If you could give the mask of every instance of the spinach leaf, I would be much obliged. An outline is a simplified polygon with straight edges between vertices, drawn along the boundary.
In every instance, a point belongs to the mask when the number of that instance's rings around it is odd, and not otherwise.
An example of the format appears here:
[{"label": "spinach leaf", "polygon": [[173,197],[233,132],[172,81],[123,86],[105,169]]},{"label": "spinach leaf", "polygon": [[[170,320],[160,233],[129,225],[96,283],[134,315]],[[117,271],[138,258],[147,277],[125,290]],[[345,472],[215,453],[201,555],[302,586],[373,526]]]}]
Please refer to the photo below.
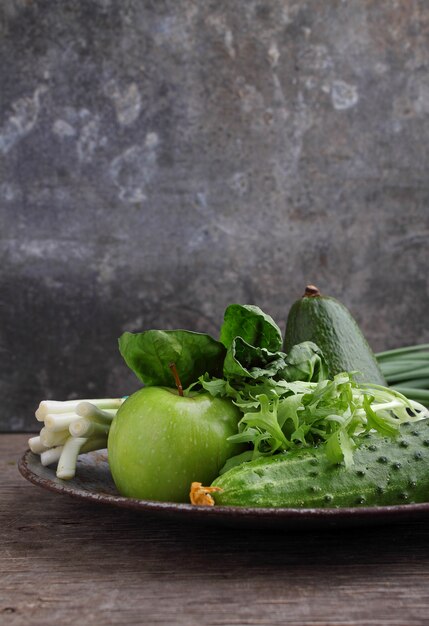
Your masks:
[{"label": "spinach leaf", "polygon": [[199,377],[207,373],[211,376],[221,376],[223,363],[226,351],[224,346],[208,335],[184,330],[149,330],[141,333],[125,332],[119,339],[119,350],[126,363],[139,379],[148,386],[161,386],[174,387],[174,380],[169,365],[171,361],[175,363],[184,389],[197,381]]},{"label": "spinach leaf", "polygon": [[249,344],[274,352],[279,351],[282,346],[282,335],[280,329],[271,317],[263,312],[259,307],[252,305],[231,304],[227,308],[224,315],[224,321],[220,333],[220,340],[226,348],[230,347],[236,337],[240,337]]},{"label": "spinach leaf", "polygon": [[262,378],[273,377],[286,366],[284,353],[278,352],[271,352],[265,348],[253,346],[248,343],[241,337],[236,337],[228,349],[224,364],[223,371],[224,376],[227,380],[231,378],[242,377],[246,377],[254,379]]},{"label": "spinach leaf", "polygon": [[286,358],[286,362],[287,366],[283,372],[283,378],[288,381],[314,381],[316,382],[330,378],[329,377],[328,369],[325,363],[322,352],[316,344],[309,341],[294,345],[291,349]]}]

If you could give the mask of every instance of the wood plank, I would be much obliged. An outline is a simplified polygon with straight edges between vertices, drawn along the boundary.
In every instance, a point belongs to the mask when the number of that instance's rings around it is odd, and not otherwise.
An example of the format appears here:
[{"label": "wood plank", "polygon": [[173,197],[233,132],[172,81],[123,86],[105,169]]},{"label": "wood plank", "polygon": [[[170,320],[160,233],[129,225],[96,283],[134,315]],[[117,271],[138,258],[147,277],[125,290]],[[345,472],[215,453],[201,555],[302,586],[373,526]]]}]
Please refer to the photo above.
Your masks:
[{"label": "wood plank", "polygon": [[180,523],[134,512],[85,503],[44,491],[24,481],[16,470],[16,459],[25,450],[27,435],[0,435],[0,623],[5,625],[132,624],[240,625],[281,624],[309,625],[340,624],[390,626],[427,624],[429,611],[429,528],[425,522],[404,525],[306,533],[287,533],[231,529]]}]

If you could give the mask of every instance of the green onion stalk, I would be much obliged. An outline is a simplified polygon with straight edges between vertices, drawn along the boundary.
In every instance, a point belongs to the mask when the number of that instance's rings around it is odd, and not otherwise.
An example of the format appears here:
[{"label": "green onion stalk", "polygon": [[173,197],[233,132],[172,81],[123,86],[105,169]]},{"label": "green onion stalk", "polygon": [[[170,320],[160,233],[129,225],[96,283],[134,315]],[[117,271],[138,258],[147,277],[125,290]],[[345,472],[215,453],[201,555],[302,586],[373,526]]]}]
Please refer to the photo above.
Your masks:
[{"label": "green onion stalk", "polygon": [[57,465],[56,472],[57,477],[64,480],[71,480],[75,475],[78,456],[83,453],[106,448],[107,444],[108,433],[113,419],[125,398],[105,398],[99,399],[64,401],[57,401],[45,400],[41,402],[35,414],[38,421],[43,424],[39,435],[29,439],[28,444],[31,451],[40,456],[42,465],[46,466]]},{"label": "green onion stalk", "polygon": [[377,353],[376,357],[382,372],[389,386],[398,391],[410,399],[429,407],[429,343],[409,346]]}]

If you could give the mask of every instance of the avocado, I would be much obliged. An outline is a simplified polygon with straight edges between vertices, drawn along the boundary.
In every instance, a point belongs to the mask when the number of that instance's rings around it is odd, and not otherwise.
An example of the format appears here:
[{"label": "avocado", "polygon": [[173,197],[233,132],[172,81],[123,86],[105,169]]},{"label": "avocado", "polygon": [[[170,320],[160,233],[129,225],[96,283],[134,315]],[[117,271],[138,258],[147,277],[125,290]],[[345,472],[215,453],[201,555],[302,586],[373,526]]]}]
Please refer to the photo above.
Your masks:
[{"label": "avocado", "polygon": [[308,284],[304,296],[293,304],[288,314],[284,344],[284,351],[288,353],[294,345],[306,341],[311,341],[317,344],[324,354],[330,377],[342,372],[356,372],[355,381],[362,383],[372,383],[387,386],[387,383],[380,369],[375,356],[357,323],[347,308],[335,298],[321,295],[317,287]]}]

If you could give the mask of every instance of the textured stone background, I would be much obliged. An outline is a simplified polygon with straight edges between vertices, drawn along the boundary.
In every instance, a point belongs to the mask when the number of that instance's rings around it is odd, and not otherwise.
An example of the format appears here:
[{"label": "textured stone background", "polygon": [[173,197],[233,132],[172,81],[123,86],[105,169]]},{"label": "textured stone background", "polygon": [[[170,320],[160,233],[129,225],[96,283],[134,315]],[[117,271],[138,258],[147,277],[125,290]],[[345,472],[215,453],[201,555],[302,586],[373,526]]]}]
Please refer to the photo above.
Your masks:
[{"label": "textured stone background", "polygon": [[0,50],[0,382],[2,429],[32,429],[34,410],[41,399],[114,395],[130,392],[138,386],[117,353],[116,338],[125,330],[184,327],[217,334],[225,306],[230,302],[257,303],[284,327],[287,310],[309,281],[317,284],[324,292],[340,297],[353,312],[376,350],[429,339],[428,321],[429,141],[429,3],[425,0],[308,1],[304,0],[199,0],[2,0]]}]

